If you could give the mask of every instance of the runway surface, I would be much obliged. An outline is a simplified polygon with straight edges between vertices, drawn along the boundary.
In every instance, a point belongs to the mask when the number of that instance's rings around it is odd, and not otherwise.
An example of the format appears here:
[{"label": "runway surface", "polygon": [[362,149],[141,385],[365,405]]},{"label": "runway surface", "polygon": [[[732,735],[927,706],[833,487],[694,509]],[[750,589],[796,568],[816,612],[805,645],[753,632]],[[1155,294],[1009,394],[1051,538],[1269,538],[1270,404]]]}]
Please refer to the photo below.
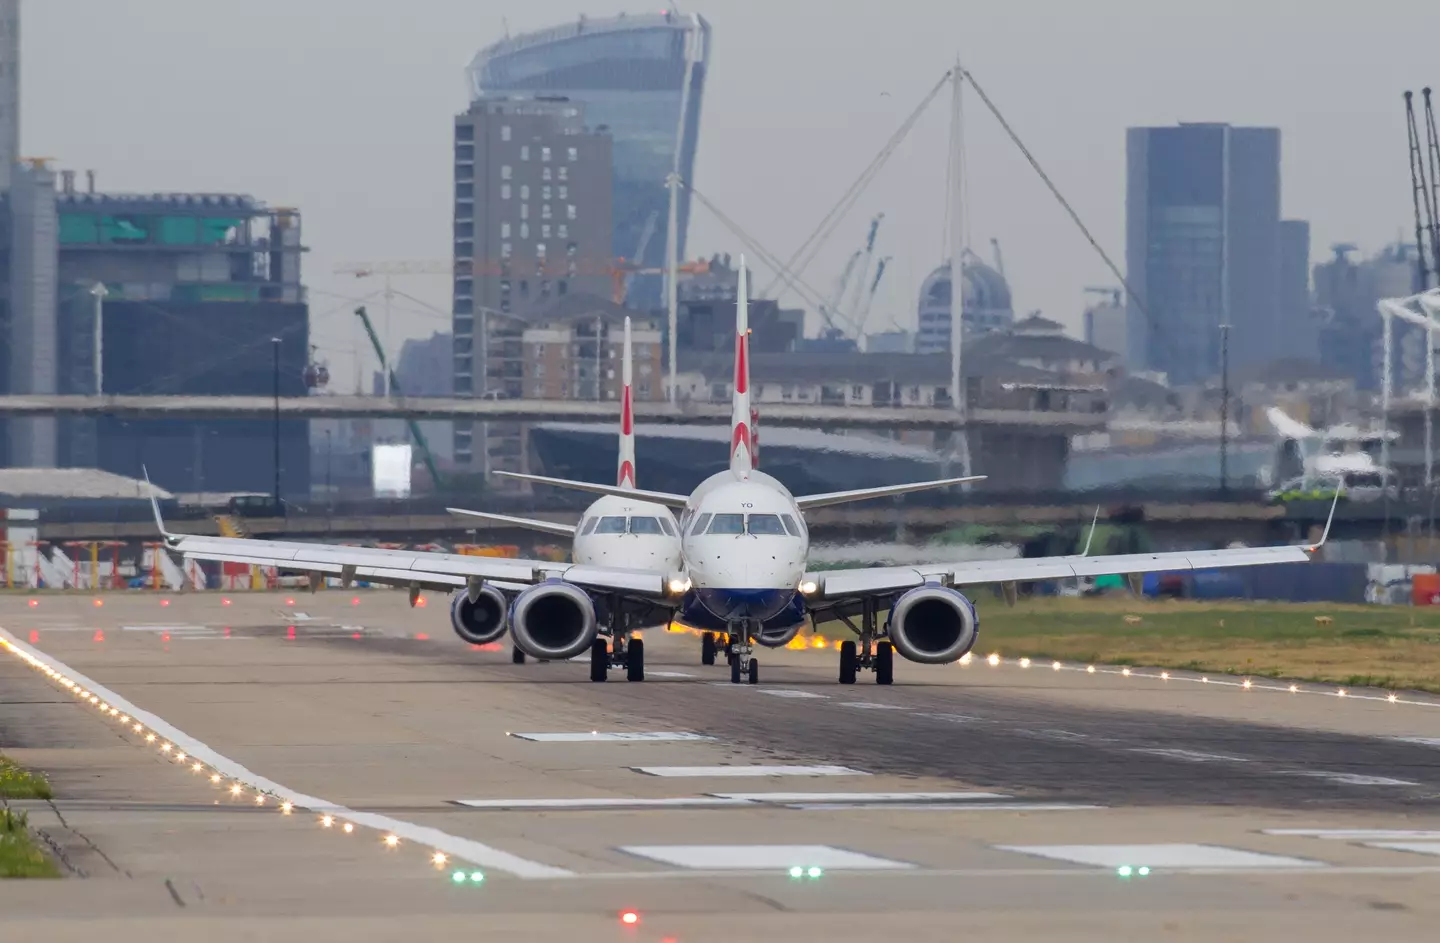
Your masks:
[{"label": "runway surface", "polygon": [[590,684],[586,664],[511,664],[508,649],[480,652],[454,638],[442,597],[411,611],[402,594],[322,592],[316,595],[130,596],[6,598],[0,623],[0,748],[51,775],[54,803],[22,803],[75,880],[0,884],[6,926],[55,939],[91,939],[101,918],[108,940],[206,939],[430,939],[446,932],[493,940],[869,940],[899,932],[914,940],[995,939],[1349,939],[1359,932],[1425,940],[1440,909],[1440,699],[1373,693],[1181,675],[1162,678],[983,658],[1004,639],[986,639],[967,667],[898,665],[895,686],[837,685],[834,651],[761,651],[761,685],[730,686],[726,669],[701,667],[696,638],[647,632],[648,681]]}]

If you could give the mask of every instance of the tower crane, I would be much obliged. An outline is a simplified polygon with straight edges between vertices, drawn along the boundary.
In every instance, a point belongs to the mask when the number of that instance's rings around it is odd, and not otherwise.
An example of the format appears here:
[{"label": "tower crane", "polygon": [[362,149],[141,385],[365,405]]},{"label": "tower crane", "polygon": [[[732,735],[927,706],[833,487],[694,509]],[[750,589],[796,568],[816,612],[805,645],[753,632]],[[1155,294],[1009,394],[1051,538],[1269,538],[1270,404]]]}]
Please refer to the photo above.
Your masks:
[{"label": "tower crane", "polygon": [[1440,138],[1437,138],[1437,129],[1431,98],[1431,88],[1427,87],[1422,90],[1426,129],[1429,182],[1430,228],[1433,269],[1436,275],[1437,283],[1440,283]]},{"label": "tower crane", "polygon": [[881,258],[877,264],[875,274],[863,304],[858,314],[859,327],[858,331],[862,334],[868,321],[878,288],[889,264],[892,260],[892,256],[886,256]]},{"label": "tower crane", "polygon": [[1409,161],[1415,222],[1415,229],[1417,252],[1417,292],[1423,292],[1429,288],[1430,264],[1433,257],[1440,265],[1440,250],[1434,250],[1433,237],[1435,230],[1435,208],[1432,203],[1430,188],[1427,183],[1425,158],[1417,126],[1413,103],[1413,93],[1407,90],[1404,94],[1409,148]]},{"label": "tower crane", "polygon": [[882,212],[873,217],[869,227],[863,252],[863,261],[859,270],[859,277],[856,284],[854,301],[846,309],[852,312],[856,312],[862,302],[866,279],[874,253],[875,245],[880,225],[886,215]]},{"label": "tower crane", "polygon": [[820,306],[820,312],[827,326],[827,335],[844,336],[844,329],[837,323],[836,318],[840,313],[839,309],[857,265],[863,254],[863,249],[857,249],[849,258],[840,275],[830,298]]},{"label": "tower crane", "polygon": [[[388,388],[397,395],[404,395],[393,372],[387,361],[382,343],[373,326],[364,306],[356,308],[355,313],[360,320],[374,348],[382,370],[388,379]],[[407,422],[410,432],[416,443],[436,491],[441,491],[441,477],[427,441],[416,420],[408,417]]]}]

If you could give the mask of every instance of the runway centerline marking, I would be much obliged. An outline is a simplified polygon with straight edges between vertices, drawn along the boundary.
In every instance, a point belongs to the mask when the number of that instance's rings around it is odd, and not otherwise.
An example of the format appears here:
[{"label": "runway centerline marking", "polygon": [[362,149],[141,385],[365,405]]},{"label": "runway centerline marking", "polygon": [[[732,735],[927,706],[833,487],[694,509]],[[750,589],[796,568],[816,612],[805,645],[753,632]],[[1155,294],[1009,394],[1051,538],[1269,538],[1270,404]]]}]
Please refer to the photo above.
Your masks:
[{"label": "runway centerline marking", "polygon": [[559,742],[563,743],[588,742],[703,742],[715,741],[714,737],[694,733],[658,731],[660,732],[604,732],[574,733],[568,732],[546,733],[511,733],[510,737],[533,742]]},{"label": "runway centerline marking", "polygon": [[522,858],[476,841],[449,834],[433,828],[373,813],[355,811],[321,798],[306,795],[255,773],[209,746],[60,661],[21,642],[1,627],[0,636],[13,648],[60,672],[121,710],[192,757],[231,779],[247,783],[257,790],[268,792],[300,809],[326,814],[433,848],[455,859],[504,872],[522,878],[566,878],[576,876],[571,871]]},{"label": "runway centerline marking", "polygon": [[874,804],[908,801],[912,802],[1011,799],[1008,795],[986,792],[971,791],[967,792],[879,792],[863,793],[807,792],[709,793],[707,795],[725,799],[743,800],[752,802],[784,804],[802,802],[842,802]]},{"label": "runway centerline marking", "polygon": [[825,699],[830,696],[813,692],[790,689],[777,688],[766,689],[761,688],[760,693],[771,696],[786,698],[804,698]]},{"label": "runway centerline marking", "polygon": [[1230,762],[1247,763],[1251,761],[1247,758],[1225,754],[1212,753],[1174,748],[1132,748],[1129,752],[1144,754],[1193,762]]},{"label": "runway centerline marking", "polygon": [[1329,840],[1345,840],[1350,841],[1366,839],[1379,840],[1403,840],[1440,841],[1440,830],[1380,829],[1353,828],[1345,829],[1303,829],[1283,828],[1261,830],[1262,834],[1274,836],[1299,837],[1310,837]]},{"label": "runway centerline marking", "polygon": [[629,767],[634,771],[653,776],[677,778],[800,776],[869,776],[869,773],[841,766],[824,765],[816,766],[789,766],[757,765],[753,766],[643,766]]},{"label": "runway centerline marking", "polygon": [[1345,785],[1368,786],[1417,786],[1422,784],[1417,782],[1385,777],[1351,773],[1320,771],[1281,771],[1278,775],[1290,775],[1324,780]]},{"label": "runway centerline marking", "polygon": [[684,672],[647,670],[646,673],[647,677],[673,679],[684,679],[695,678],[694,674]]},{"label": "runway centerline marking", "polygon": [[1142,866],[1152,868],[1228,868],[1233,869],[1268,868],[1327,867],[1323,862],[1261,853],[1219,846],[1198,844],[1098,844],[1094,845],[1028,845],[1024,846],[996,845],[996,849],[1099,867]]},{"label": "runway centerline marking", "polygon": [[1411,842],[1401,841],[1397,842],[1366,842],[1365,846],[1381,849],[1403,851],[1433,856],[1440,856],[1440,841],[1427,841]]},{"label": "runway centerline marking", "polygon": [[778,872],[797,866],[831,869],[914,869],[916,865],[824,845],[657,845],[653,846],[626,846],[618,849],[625,853],[685,868],[723,870],[737,869],[744,870],[773,868]]}]

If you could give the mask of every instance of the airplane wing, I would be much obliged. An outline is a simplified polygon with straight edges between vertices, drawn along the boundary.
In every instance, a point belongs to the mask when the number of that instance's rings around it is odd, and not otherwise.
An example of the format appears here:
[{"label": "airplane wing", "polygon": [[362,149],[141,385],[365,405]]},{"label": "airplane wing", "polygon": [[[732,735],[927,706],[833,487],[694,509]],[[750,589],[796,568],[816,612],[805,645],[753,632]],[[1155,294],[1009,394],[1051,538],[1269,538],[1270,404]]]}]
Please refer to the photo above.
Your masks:
[{"label": "airplane wing", "polygon": [[946,487],[953,485],[984,480],[988,476],[970,476],[847,491],[824,493],[796,497],[795,501],[800,510],[861,501],[878,498]]},{"label": "airplane wing", "polygon": [[1321,539],[1316,544],[1099,556],[1071,555],[1008,560],[818,571],[806,574],[802,582],[814,585],[814,591],[804,594],[810,602],[891,595],[934,581],[953,586],[1017,583],[1088,576],[1115,575],[1133,576],[1146,573],[1308,562],[1327,540],[1340,495],[1338,489]]},{"label": "airplane wing", "polygon": [[187,558],[273,567],[281,570],[412,588],[451,591],[468,586],[473,579],[525,587],[549,579],[562,579],[583,588],[658,599],[668,597],[670,574],[657,571],[417,551],[341,546],[317,543],[173,534],[166,529],[157,502],[152,494],[152,511],[167,548]]},{"label": "airplane wing", "polygon": [[660,504],[674,508],[685,508],[688,501],[688,496],[670,493],[650,491],[618,486],[503,471],[493,471],[494,475],[597,494],[623,497]]},{"label": "airplane wing", "polygon": [[577,530],[575,526],[551,522],[455,508],[447,508],[447,512],[460,516],[472,517],[516,526],[552,535],[573,538]]}]

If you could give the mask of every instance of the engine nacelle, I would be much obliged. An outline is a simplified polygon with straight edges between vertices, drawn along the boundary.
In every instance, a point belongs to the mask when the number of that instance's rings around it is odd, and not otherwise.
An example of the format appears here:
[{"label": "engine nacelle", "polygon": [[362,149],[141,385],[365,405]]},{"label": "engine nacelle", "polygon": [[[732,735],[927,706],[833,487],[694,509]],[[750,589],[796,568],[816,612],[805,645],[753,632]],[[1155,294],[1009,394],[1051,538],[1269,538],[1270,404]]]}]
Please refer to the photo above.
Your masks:
[{"label": "engine nacelle", "polygon": [[462,589],[454,594],[451,607],[452,626],[460,637],[470,644],[483,645],[495,642],[502,638],[507,630],[507,611],[510,603],[503,592],[489,585],[482,585],[475,601],[470,600],[467,591]]},{"label": "engine nacelle", "polygon": [[781,648],[789,644],[796,636],[804,625],[803,621],[786,626],[774,626],[767,624],[763,627],[757,641],[763,646],[771,648]]},{"label": "engine nacelle", "polygon": [[550,580],[527,588],[516,596],[511,606],[509,620],[515,644],[525,653],[540,660],[559,661],[570,659],[587,651],[598,634],[598,624],[595,606],[589,595],[576,585],[559,580]]},{"label": "engine nacelle", "polygon": [[955,662],[972,649],[978,638],[978,617],[974,605],[961,592],[938,585],[926,585],[911,590],[899,597],[891,608],[889,636],[897,651],[908,660],[929,664],[941,664]]}]

